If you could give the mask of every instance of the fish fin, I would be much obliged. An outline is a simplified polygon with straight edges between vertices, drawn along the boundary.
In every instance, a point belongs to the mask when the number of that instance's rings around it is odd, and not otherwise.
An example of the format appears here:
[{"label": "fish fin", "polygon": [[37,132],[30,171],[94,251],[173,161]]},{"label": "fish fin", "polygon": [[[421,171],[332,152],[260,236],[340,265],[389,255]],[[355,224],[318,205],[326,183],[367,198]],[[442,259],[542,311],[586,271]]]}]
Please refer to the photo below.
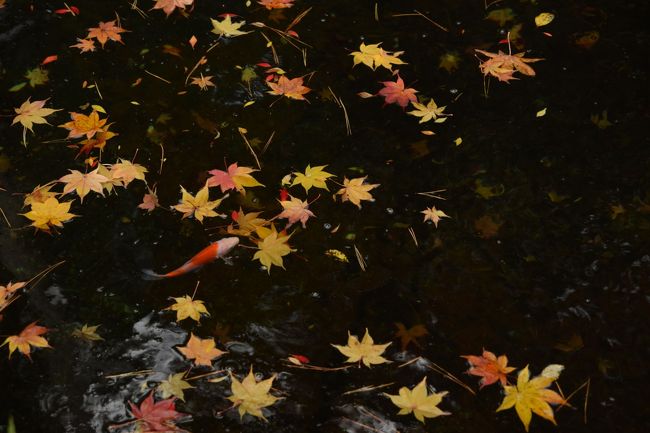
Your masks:
[{"label": "fish fin", "polygon": [[166,277],[164,275],[158,274],[153,271],[154,270],[148,269],[143,269],[142,272],[142,278],[145,280],[158,280],[163,279]]}]

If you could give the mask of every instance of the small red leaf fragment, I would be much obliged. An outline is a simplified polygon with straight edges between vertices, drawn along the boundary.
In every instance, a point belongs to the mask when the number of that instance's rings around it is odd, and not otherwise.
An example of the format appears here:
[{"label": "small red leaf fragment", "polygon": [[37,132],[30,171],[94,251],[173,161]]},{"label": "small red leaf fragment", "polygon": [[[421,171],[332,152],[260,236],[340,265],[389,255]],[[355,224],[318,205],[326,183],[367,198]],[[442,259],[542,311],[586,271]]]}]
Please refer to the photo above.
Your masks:
[{"label": "small red leaf fragment", "polygon": [[43,61],[42,60],[41,65],[45,65],[53,62],[57,60],[58,59],[58,55],[52,55],[45,57]]},{"label": "small red leaf fragment", "polygon": [[290,356],[296,359],[302,363],[304,364],[308,364],[310,362],[309,358],[303,355],[297,354],[290,354]]},{"label": "small red leaf fragment", "polygon": [[279,197],[280,201],[285,201],[288,199],[289,195],[288,190],[285,188],[281,188],[279,191]]},{"label": "small red leaf fragment", "polygon": [[188,42],[190,42],[189,43],[193,50],[198,40],[196,37],[197,36],[192,35]]}]

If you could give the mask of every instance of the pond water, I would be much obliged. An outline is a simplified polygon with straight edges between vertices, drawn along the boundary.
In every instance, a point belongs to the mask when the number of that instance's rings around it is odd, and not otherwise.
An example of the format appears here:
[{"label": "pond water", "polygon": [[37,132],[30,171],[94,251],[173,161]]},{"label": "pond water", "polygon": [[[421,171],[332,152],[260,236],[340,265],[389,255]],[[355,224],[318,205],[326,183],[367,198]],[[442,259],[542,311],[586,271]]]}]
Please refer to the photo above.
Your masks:
[{"label": "pond water", "polygon": [[[537,374],[550,363],[566,366],[558,381],[565,396],[587,382],[555,415],[558,428],[534,414],[531,431],[650,432],[650,410],[644,395],[650,344],[650,155],[648,138],[646,2],[502,1],[485,8],[483,1],[295,1],[293,8],[270,11],[256,3],[196,1],[186,12],[150,10],[154,1],[72,1],[79,14],[56,14],[64,2],[7,1],[0,10],[2,121],[0,125],[0,209],[0,285],[29,279],[49,266],[65,260],[0,313],[2,341],[37,320],[53,349],[32,349],[31,361],[18,352],[0,356],[0,432],[108,432],[109,426],[132,420],[127,402],[139,402],[168,375],[187,371],[191,364],[177,349],[193,335],[214,339],[227,354],[213,361],[213,367],[243,377],[252,365],[259,378],[277,375],[271,393],[283,399],[264,409],[267,421],[230,411],[230,379],[215,384],[198,378],[175,408],[190,415],[177,425],[192,432],[398,432],[525,431],[514,410],[495,413],[504,396],[498,384],[480,389],[461,355],[480,354],[483,348],[507,356],[511,365]],[[84,104],[101,105],[118,135],[107,142],[100,161],[133,160],[147,168],[147,185],[156,187],[161,207],[150,213],[138,208],[148,188],[139,180],[110,194],[75,197],[70,211],[79,215],[49,235],[29,228],[21,195],[86,165],[61,125],[69,120],[68,112],[91,112]],[[293,186],[288,192],[309,202],[316,217],[290,228],[292,253],[269,273],[253,258],[254,244],[244,237],[230,256],[174,280],[143,280],[142,268],[170,271],[223,234],[232,210],[259,211],[268,219],[280,213],[279,192],[283,176],[308,166],[324,165],[336,176],[326,190]],[[202,187],[210,171],[234,162],[251,168],[258,166],[237,128],[244,128],[262,167],[254,175],[266,188],[248,188],[245,196],[233,191],[218,209],[229,216],[198,221],[168,209],[180,199],[180,184],[193,194]],[[399,52],[405,64],[395,66],[405,83],[452,114],[443,124],[421,124],[396,104],[384,105],[381,97],[359,98],[358,92],[378,93],[383,81],[396,80],[388,69],[353,65],[352,53],[364,42]],[[490,78],[488,96],[474,49],[507,51],[507,32],[522,23],[516,43],[523,45],[537,74],[506,83]],[[342,367],[346,358],[330,344],[346,345],[348,332],[361,337],[367,328],[377,343],[391,343],[384,355],[392,363],[330,371],[299,369],[286,360],[292,353],[306,356],[314,366]],[[439,406],[452,414],[420,423],[411,415],[403,416],[383,393],[396,394],[401,386],[413,387],[426,375],[430,389],[450,391]],[[11,126],[14,110],[26,100],[47,100],[47,107],[63,109],[47,118],[53,126],[37,124],[23,147],[20,125]],[[290,78],[304,76],[308,102],[269,95],[262,63],[282,68]],[[92,27],[119,17],[123,44],[111,41],[87,54],[70,47]],[[360,208],[331,198],[345,178],[363,177],[378,186]],[[210,316],[176,323],[169,298],[192,294],[198,282],[196,298],[204,301]],[[218,39],[209,20],[225,13],[237,14],[249,35]],[[306,45],[304,54],[271,30],[249,25],[256,21],[284,31],[297,15],[310,10],[292,29]],[[49,81],[8,91],[51,54],[59,59],[43,66]],[[396,324],[425,327],[428,333],[402,350]],[[185,86],[186,77],[204,54],[207,60],[191,76],[213,76],[214,87]],[[96,325],[103,341],[88,341],[72,336],[83,324]],[[424,223],[421,211],[434,205],[451,217]],[[533,19],[541,12],[555,13],[555,21],[536,29]],[[472,388],[473,393],[434,370],[438,365]],[[456,68],[440,68],[440,58],[449,53],[457,57]],[[324,252],[337,249],[350,259],[344,264]],[[257,75],[247,84],[240,79],[246,67]],[[194,367],[188,376],[203,374],[210,368]],[[387,384],[364,392],[346,392]]]}]

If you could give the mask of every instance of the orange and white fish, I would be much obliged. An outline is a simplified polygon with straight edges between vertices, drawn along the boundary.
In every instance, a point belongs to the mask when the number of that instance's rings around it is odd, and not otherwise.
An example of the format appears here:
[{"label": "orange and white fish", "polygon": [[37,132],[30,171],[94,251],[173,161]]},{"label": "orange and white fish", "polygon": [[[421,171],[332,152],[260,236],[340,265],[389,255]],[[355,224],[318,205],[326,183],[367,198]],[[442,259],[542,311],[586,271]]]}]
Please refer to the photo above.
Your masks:
[{"label": "orange and white fish", "polygon": [[211,244],[199,252],[184,264],[180,267],[166,274],[158,274],[149,269],[143,270],[144,278],[153,280],[177,277],[193,271],[208,263],[225,256],[234,248],[239,244],[239,238],[235,237],[228,237],[219,240]]}]

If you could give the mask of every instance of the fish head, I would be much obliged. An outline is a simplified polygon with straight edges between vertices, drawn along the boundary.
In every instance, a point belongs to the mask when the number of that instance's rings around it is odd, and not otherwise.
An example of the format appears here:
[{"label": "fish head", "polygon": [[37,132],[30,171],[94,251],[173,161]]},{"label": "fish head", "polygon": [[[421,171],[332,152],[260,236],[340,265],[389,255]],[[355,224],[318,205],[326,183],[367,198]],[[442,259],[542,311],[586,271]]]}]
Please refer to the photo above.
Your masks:
[{"label": "fish head", "polygon": [[223,257],[226,255],[234,248],[239,244],[239,237],[226,237],[217,241],[218,245],[218,254],[217,252],[218,257]]}]

